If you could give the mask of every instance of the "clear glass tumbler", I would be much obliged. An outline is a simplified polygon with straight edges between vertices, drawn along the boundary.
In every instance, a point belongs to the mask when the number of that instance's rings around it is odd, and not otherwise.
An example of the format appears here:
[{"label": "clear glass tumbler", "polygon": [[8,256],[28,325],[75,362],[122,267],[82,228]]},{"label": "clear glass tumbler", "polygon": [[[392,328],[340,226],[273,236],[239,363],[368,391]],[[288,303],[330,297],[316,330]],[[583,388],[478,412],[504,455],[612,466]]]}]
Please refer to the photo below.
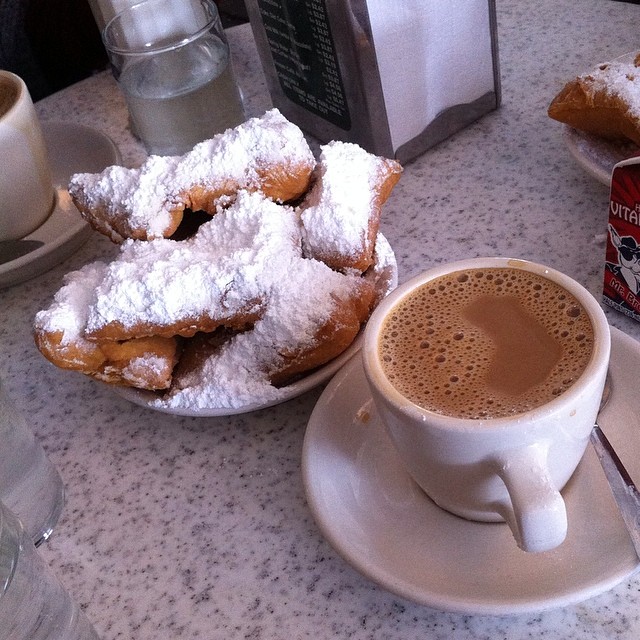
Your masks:
[{"label": "clear glass tumbler", "polygon": [[128,106],[132,130],[143,142],[149,153],[159,155],[180,155],[191,149],[195,144],[243,122],[245,118],[241,96],[234,77],[228,44],[215,3],[211,0],[145,0],[124,9],[108,22],[102,34],[115,78],[124,94]]},{"label": "clear glass tumbler", "polygon": [[8,396],[0,379],[0,499],[22,522],[26,531],[36,546],[48,538],[57,522],[64,505],[64,485],[60,475],[22,416]]},{"label": "clear glass tumbler", "polygon": [[84,614],[66,591],[39,554],[20,522],[5,505],[0,502],[0,640],[98,640],[98,635]]}]

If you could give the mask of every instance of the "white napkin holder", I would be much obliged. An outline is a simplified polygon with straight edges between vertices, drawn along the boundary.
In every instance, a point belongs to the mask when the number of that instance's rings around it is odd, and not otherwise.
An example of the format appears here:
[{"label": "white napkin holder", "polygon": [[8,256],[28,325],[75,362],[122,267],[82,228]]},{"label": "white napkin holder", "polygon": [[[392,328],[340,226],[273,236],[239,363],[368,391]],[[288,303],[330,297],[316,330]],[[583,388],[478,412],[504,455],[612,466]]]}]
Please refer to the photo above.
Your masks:
[{"label": "white napkin holder", "polygon": [[322,142],[337,139],[358,143],[370,152],[407,162],[500,105],[500,91],[495,0],[395,0],[246,0],[247,9],[273,103],[290,120]]}]

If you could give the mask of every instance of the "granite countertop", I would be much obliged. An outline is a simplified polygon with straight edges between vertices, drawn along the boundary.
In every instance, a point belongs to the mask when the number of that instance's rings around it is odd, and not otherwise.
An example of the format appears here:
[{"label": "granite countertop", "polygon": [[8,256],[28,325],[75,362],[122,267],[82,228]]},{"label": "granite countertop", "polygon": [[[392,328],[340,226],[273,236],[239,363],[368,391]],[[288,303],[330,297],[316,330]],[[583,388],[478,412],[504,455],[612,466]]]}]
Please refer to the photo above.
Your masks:
[{"label": "granite countertop", "polygon": [[[68,502],[52,537],[40,550],[105,640],[190,638],[261,639],[294,638],[411,639],[559,638],[634,639],[640,637],[640,584],[636,573],[605,593],[577,604],[542,612],[502,616],[464,615],[437,611],[394,595],[351,568],[323,537],[305,501],[300,462],[306,424],[322,389],[315,389],[280,406],[238,416],[196,419],[156,413],[130,404],[106,386],[49,365],[35,349],[30,331],[34,314],[48,304],[66,272],[114,252],[109,241],[94,234],[72,257],[43,275],[0,292],[0,377],[61,471],[68,488]],[[400,282],[437,263],[486,254],[509,255],[545,263],[568,273],[600,297],[609,191],[573,162],[562,139],[560,126],[545,116],[549,101],[567,80],[597,63],[637,48],[640,6],[606,0],[497,0],[503,106],[409,164],[385,208],[382,229],[397,255]],[[36,104],[42,119],[83,123],[109,134],[121,150],[124,164],[137,164],[145,155],[140,145],[129,135],[125,105],[109,72],[103,72]],[[251,115],[262,113],[270,104],[249,26],[244,24],[229,31],[235,67]],[[610,324],[639,339],[640,325],[607,308]]]}]

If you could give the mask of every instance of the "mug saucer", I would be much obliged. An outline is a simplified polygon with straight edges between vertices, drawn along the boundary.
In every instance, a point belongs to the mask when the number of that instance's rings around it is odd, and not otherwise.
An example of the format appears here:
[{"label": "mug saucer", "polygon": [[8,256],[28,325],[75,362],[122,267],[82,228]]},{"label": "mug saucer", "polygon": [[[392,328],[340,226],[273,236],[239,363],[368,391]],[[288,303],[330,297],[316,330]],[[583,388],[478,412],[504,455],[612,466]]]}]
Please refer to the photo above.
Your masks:
[{"label": "mug saucer", "polygon": [[[590,447],[563,493],[567,505],[569,532],[564,543],[552,551],[532,555],[518,549],[506,524],[471,522],[448,513],[436,506],[408,476],[383,428],[370,395],[359,353],[332,379],[313,410],[305,435],[302,460],[303,479],[308,504],[322,533],[338,553],[359,572],[396,595],[436,609],[468,614],[503,615],[538,611],[577,603],[614,587],[637,570],[640,565],[594,451]],[[640,478],[640,437],[635,426],[640,406],[634,383],[640,363],[640,344],[612,327],[611,375],[613,382],[612,398],[598,420],[633,477]]]},{"label": "mug saucer", "polygon": [[108,136],[88,126],[71,123],[42,121],[41,126],[49,156],[56,198],[55,204],[50,215],[34,232],[19,240],[0,243],[0,289],[14,285],[44,273],[76,251],[88,238],[91,233],[89,225],[83,220],[68,194],[67,187],[71,175],[77,172],[97,172],[109,165],[119,163],[121,158],[118,148]]}]

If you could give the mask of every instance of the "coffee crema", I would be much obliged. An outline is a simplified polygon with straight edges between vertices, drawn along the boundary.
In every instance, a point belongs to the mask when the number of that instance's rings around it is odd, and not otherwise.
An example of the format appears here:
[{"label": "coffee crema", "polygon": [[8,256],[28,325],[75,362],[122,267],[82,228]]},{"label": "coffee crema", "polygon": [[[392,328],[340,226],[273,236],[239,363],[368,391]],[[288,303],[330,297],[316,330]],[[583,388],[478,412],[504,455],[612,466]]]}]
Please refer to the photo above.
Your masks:
[{"label": "coffee crema", "polygon": [[593,350],[594,335],[590,319],[580,302],[567,290],[548,279],[525,270],[506,267],[458,271],[435,279],[417,288],[401,300],[390,312],[384,322],[379,339],[379,356],[385,374],[394,387],[410,401],[426,409],[454,417],[474,419],[494,418],[515,415],[545,404],[567,390],[578,378],[587,366]]}]

